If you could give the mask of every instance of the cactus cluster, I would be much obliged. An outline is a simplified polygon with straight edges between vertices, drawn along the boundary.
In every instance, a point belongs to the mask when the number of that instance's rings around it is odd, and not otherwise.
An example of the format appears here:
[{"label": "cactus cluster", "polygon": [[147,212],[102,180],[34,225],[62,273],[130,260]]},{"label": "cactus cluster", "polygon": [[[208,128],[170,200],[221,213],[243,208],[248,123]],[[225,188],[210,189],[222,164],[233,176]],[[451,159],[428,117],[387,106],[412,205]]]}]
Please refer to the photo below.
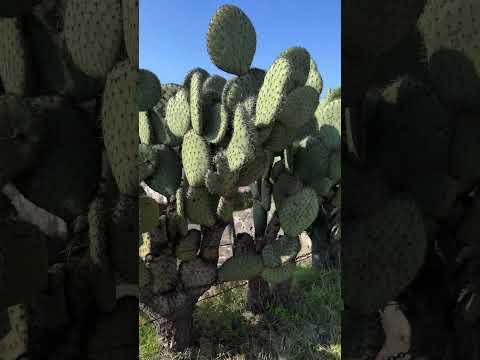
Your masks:
[{"label": "cactus cluster", "polygon": [[[222,5],[213,15],[207,33],[207,48],[212,64],[234,76],[229,80],[200,68],[189,70],[181,84],[162,84],[149,70],[140,69],[144,74],[138,88],[141,104],[150,103],[149,109],[138,107],[139,117],[140,181],[146,193],[140,204],[144,219],[149,219],[149,230],[143,228],[140,238],[140,266],[145,274],[141,292],[141,305],[144,312],[172,320],[179,304],[193,302],[212,285],[218,282],[247,280],[259,277],[274,285],[290,279],[295,269],[295,258],[300,250],[299,235],[310,228],[320,213],[320,207],[337,193],[340,179],[340,97],[330,94],[320,102],[323,82],[316,63],[307,50],[301,47],[292,47],[281,53],[267,70],[252,67],[256,46],[256,31],[245,13],[234,5]],[[235,254],[217,269],[217,262],[221,235],[227,224],[233,224],[233,212],[253,206],[256,236],[264,236],[267,224],[267,214],[270,209],[277,212],[284,234],[274,238],[263,252]],[[157,193],[162,201],[156,205],[144,198],[150,192]],[[283,180],[298,183],[293,188]],[[191,227],[200,226],[201,231]]]},{"label": "cactus cluster", "polygon": [[[342,332],[342,350],[347,358],[395,356],[398,351],[431,358],[475,359],[478,355],[480,314],[477,298],[480,294],[479,271],[479,195],[480,175],[478,163],[480,130],[478,99],[480,83],[478,1],[469,0],[434,1],[418,1],[414,6],[387,1],[367,7],[348,0],[344,9],[347,20],[352,21],[343,54],[348,84],[342,94],[345,107],[342,146],[343,187],[347,193],[343,198],[342,221],[346,225],[342,242],[342,293],[346,307],[342,329],[351,330]],[[388,337],[383,348],[381,334],[367,327],[378,326],[377,312],[393,301],[400,303],[412,332],[402,333],[404,341],[400,347],[392,348],[394,339]],[[359,14],[360,5],[364,14],[381,11],[385,16],[374,19]],[[362,340],[364,347],[360,349],[358,338]],[[357,37],[363,41],[353,41]]]},{"label": "cactus cluster", "polygon": [[[0,337],[0,359],[14,359],[22,357],[68,359],[133,358],[138,350],[135,340],[137,332],[129,326],[137,323],[132,306],[137,301],[135,292],[121,290],[138,281],[138,260],[131,256],[137,243],[138,160],[136,110],[138,67],[138,0],[80,1],[47,0],[17,1],[6,0],[0,4],[0,187],[1,234],[0,249],[0,317],[2,323]],[[122,351],[118,352],[118,341],[122,342]],[[58,339],[54,345],[50,338]]]}]

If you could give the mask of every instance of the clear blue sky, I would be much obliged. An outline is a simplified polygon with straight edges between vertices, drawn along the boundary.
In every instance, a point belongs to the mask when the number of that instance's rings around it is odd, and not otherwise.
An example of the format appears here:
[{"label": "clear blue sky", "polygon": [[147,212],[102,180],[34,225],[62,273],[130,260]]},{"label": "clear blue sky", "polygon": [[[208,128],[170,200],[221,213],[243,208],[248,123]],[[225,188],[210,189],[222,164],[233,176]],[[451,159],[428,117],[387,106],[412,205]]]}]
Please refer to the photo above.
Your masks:
[{"label": "clear blue sky", "polygon": [[211,74],[218,74],[227,78],[233,77],[214,66],[210,61],[206,47],[206,34],[209,22],[215,11],[223,4],[233,4],[242,9],[252,21],[257,33],[257,47],[252,66],[267,70],[278,55],[284,50],[293,46],[301,46],[306,48],[317,63],[320,72],[324,80],[324,89],[322,97],[326,94],[326,87],[334,88],[341,85],[341,0],[233,0],[229,1],[207,0],[140,0],[140,67],[155,72],[162,83],[181,83],[188,70],[197,67],[203,68]]}]

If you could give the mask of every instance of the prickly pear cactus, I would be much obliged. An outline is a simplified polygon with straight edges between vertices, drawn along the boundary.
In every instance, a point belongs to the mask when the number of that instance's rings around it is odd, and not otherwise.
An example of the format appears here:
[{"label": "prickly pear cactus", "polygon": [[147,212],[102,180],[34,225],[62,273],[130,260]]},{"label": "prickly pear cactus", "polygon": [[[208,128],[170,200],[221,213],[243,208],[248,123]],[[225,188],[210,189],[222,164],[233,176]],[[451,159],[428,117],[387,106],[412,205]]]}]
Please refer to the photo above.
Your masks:
[{"label": "prickly pear cactus", "polygon": [[[145,124],[141,130],[141,164],[144,194],[155,199],[163,213],[156,227],[143,233],[140,249],[144,283],[140,297],[141,309],[155,324],[161,338],[166,337],[159,323],[171,323],[174,331],[188,314],[182,312],[180,305],[188,306],[190,312],[200,295],[217,282],[249,280],[262,277],[273,286],[291,280],[300,248],[298,236],[310,228],[320,213],[320,206],[336,193],[340,177],[339,155],[340,101],[317,116],[323,81],[316,63],[307,50],[301,47],[293,47],[282,52],[268,70],[251,67],[256,47],[255,29],[245,13],[236,6],[224,4],[214,13],[208,29],[206,51],[215,66],[236,76],[228,80],[199,68],[189,70],[181,84],[162,84],[158,103],[149,109],[138,109]],[[218,268],[220,238],[226,226],[233,223],[235,211],[253,207],[256,239],[252,239],[252,244],[267,236],[267,212],[272,210],[285,235],[279,237],[273,230],[263,253],[262,246],[248,254],[237,253]],[[169,172],[164,162],[148,155],[147,148],[161,146],[178,155],[177,166],[183,170],[175,192],[154,186],[153,178],[163,171],[163,177]],[[313,156],[309,164],[306,158],[295,168],[295,153],[308,133],[325,148],[324,171],[302,178],[294,172],[305,173],[316,166]],[[294,177],[296,186],[283,192],[280,197],[273,196],[278,181],[270,175],[275,158],[285,165],[278,175]],[[320,131],[325,125],[337,131],[337,138],[327,131]],[[316,182],[326,178],[322,187]],[[171,331],[166,338],[175,339]],[[151,131],[162,136],[150,136]],[[241,242],[235,235],[232,241]],[[258,182],[258,192],[253,188]],[[180,347],[188,345],[176,343]]]},{"label": "prickly pear cactus", "polygon": [[[347,55],[342,62],[349,84],[357,84],[354,90],[350,85],[342,90],[342,101],[348,105],[343,109],[342,166],[345,171],[342,221],[345,226],[342,242],[342,281],[344,301],[353,323],[347,337],[361,339],[370,319],[396,302],[404,311],[405,319],[411,329],[408,342],[400,349],[411,357],[476,359],[479,345],[477,328],[480,322],[477,299],[479,295],[479,250],[478,213],[480,177],[471,155],[478,158],[479,114],[479,61],[478,2],[469,0],[434,1],[427,0],[401,6],[391,1],[367,5],[348,0],[342,9],[349,20],[356,22],[345,35],[342,51]],[[377,358],[398,358],[398,348],[393,350],[388,326],[384,325],[387,338],[382,349],[377,345],[374,352],[367,342],[381,344],[382,338],[364,339],[362,352],[357,341],[348,341],[345,353],[357,357],[378,353]],[[370,74],[367,66],[362,66],[366,71],[358,72],[360,53],[366,54],[371,67],[385,70]],[[324,105],[319,113],[330,118],[328,107]],[[372,21],[369,13],[383,13]],[[307,158],[301,148],[297,154]],[[416,308],[429,310],[408,311]]]},{"label": "prickly pear cactus", "polygon": [[[97,1],[30,0],[8,1],[0,3],[0,188],[1,192],[0,253],[0,359],[35,358],[77,359],[83,355],[92,359],[124,357],[118,352],[130,354],[126,358],[134,358],[139,348],[131,341],[137,337],[138,320],[133,318],[139,266],[136,258],[131,256],[138,244],[138,156],[138,119],[135,112],[138,70],[138,0],[119,0]],[[124,307],[125,297],[129,297],[128,310]],[[59,342],[52,347],[51,338],[57,338]],[[117,341],[123,342],[120,351]]]}]

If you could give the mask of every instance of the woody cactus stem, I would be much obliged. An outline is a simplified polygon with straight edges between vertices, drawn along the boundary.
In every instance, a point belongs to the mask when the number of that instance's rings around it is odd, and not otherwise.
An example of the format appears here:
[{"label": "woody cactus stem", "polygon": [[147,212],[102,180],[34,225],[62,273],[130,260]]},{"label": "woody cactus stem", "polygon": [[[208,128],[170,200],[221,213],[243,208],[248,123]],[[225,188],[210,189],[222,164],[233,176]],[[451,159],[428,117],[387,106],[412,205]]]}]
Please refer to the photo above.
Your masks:
[{"label": "woody cactus stem", "polygon": [[[193,314],[194,308],[200,297],[209,286],[178,288],[174,291],[159,294],[154,291],[155,282],[153,281],[140,289],[140,297],[139,308],[150,320],[156,332],[159,345],[164,348],[175,351],[183,351],[190,346],[193,338]],[[217,264],[219,256],[219,247],[222,235],[227,224],[221,221],[217,221],[212,227],[202,227],[203,237],[200,252],[200,256],[205,263]]]}]

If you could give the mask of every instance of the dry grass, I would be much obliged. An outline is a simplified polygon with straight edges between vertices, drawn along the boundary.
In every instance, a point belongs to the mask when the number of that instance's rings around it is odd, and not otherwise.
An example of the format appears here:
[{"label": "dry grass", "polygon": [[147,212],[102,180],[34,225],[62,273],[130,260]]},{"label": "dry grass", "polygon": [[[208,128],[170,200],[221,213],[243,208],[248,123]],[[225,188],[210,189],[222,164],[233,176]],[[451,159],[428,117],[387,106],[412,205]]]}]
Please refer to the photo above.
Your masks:
[{"label": "dry grass", "polygon": [[181,355],[159,350],[152,327],[141,325],[144,321],[141,317],[139,334],[140,342],[140,360],[181,360],[185,359],[212,360],[300,360],[341,359],[341,309],[342,309],[339,271],[335,269],[314,270],[308,265],[303,265],[295,272],[293,294],[294,300],[288,308],[271,308],[265,315],[257,316],[245,311],[245,288],[239,288],[199,303],[195,312],[195,346]]}]

